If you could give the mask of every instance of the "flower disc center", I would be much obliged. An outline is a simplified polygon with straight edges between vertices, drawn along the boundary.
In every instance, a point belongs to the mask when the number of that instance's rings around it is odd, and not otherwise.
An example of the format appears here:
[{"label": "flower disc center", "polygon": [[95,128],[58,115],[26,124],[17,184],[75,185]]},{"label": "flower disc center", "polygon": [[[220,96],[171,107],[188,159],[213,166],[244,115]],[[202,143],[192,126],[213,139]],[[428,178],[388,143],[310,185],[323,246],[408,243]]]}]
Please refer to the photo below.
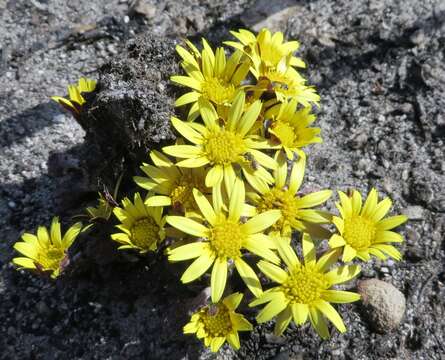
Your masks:
[{"label": "flower disc center", "polygon": [[154,220],[150,217],[146,217],[140,219],[135,222],[131,229],[131,239],[133,244],[143,249],[149,249],[152,244],[156,243],[159,239],[159,227]]},{"label": "flower disc center", "polygon": [[211,78],[206,80],[202,84],[202,92],[205,97],[214,103],[218,105],[228,105],[234,97],[235,93],[235,86],[222,80],[217,78]]},{"label": "flower disc center", "polygon": [[376,230],[375,226],[372,221],[369,220],[360,216],[353,216],[355,217],[348,218],[344,220],[344,228],[343,237],[348,244],[352,247],[357,250],[367,248],[372,244],[376,234]]},{"label": "flower disc center", "polygon": [[304,266],[299,267],[301,268],[295,270],[289,277],[289,278],[283,285],[285,295],[291,302],[303,304],[310,304],[320,298],[322,291],[328,288],[330,284],[325,278],[323,274],[307,268]]},{"label": "flower disc center", "polygon": [[257,205],[257,209],[259,213],[274,209],[278,209],[281,210],[282,215],[280,219],[271,227],[274,229],[281,229],[283,225],[294,219],[298,211],[298,207],[296,203],[296,197],[290,192],[286,190],[281,189],[274,187],[268,192],[264,194],[262,199]]},{"label": "flower disc center", "polygon": [[240,154],[242,154],[245,150],[245,145],[243,140],[240,135],[229,131],[221,130],[222,131],[212,132],[207,139],[207,141],[204,146],[207,156],[211,162],[211,163],[223,165],[233,163],[237,161]]},{"label": "flower disc center", "polygon": [[45,252],[38,254],[38,263],[45,269],[50,269],[55,271],[60,268],[60,263],[64,257],[66,255],[65,254],[62,249],[58,248],[54,246],[50,246]]},{"label": "flower disc center", "polygon": [[246,236],[242,231],[239,223],[224,219],[214,225],[210,238],[210,243],[216,253],[218,257],[226,257],[234,259],[240,256],[240,251],[244,240]]},{"label": "flower disc center", "polygon": [[202,312],[203,312],[201,320],[204,326],[204,328],[207,334],[212,337],[224,337],[232,331],[232,325],[228,309],[224,304],[218,304],[216,305],[211,305],[203,309]]}]

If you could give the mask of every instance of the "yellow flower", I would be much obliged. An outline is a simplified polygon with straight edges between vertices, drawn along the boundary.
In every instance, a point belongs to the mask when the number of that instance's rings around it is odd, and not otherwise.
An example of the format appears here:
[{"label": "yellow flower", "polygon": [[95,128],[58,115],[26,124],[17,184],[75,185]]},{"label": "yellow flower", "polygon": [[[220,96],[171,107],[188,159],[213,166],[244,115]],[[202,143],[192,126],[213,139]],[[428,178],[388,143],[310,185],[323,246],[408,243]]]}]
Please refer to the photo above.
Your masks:
[{"label": "yellow flower", "polygon": [[313,86],[306,85],[306,81],[296,70],[291,67],[280,66],[276,69],[268,69],[263,72],[256,85],[249,87],[249,90],[262,93],[266,92],[270,93],[274,93],[279,102],[283,102],[288,99],[295,99],[300,104],[305,107],[310,107],[312,104],[319,105],[320,97]]},{"label": "yellow flower", "polygon": [[193,197],[192,190],[195,188],[204,193],[209,193],[210,189],[206,188],[204,181],[205,177],[205,172],[204,168],[181,168],[174,165],[169,158],[157,151],[151,151],[150,156],[155,166],[144,163],[141,169],[148,177],[134,177],[135,181],[140,187],[160,195],[150,196],[144,203],[148,206],[172,206],[174,210],[183,212],[187,215],[197,210],[197,207]]},{"label": "yellow flower", "polygon": [[149,251],[155,251],[159,243],[164,240],[165,236],[165,229],[164,231],[165,218],[162,217],[163,207],[149,207],[144,204],[139,193],[135,193],[133,204],[128,198],[122,199],[123,208],[117,207],[112,211],[122,224],[115,226],[123,232],[112,234],[110,238],[122,244],[118,249],[137,249],[141,253],[145,253]]},{"label": "yellow flower", "polygon": [[176,145],[164,147],[163,152],[174,157],[186,159],[176,163],[178,167],[197,168],[210,164],[210,169],[206,176],[205,183],[209,188],[220,184],[224,179],[226,188],[236,179],[236,171],[234,167],[241,168],[244,175],[249,182],[253,178],[268,182],[272,181],[271,175],[262,166],[273,170],[276,166],[275,160],[257,149],[273,148],[266,140],[254,135],[248,134],[260,114],[262,105],[261,101],[256,101],[244,112],[245,96],[244,92],[239,92],[236,97],[228,113],[227,119],[221,119],[212,104],[203,98],[199,99],[200,114],[206,126],[196,123],[187,123],[173,117],[171,121],[177,131],[195,145]]},{"label": "yellow flower", "polygon": [[65,98],[58,96],[54,96],[50,98],[57,102],[75,115],[79,114],[82,105],[86,102],[81,93],[93,92],[96,87],[96,81],[82,77],[78,80],[78,85],[69,85],[68,88],[69,100]]},{"label": "yellow flower", "polygon": [[243,29],[238,32],[231,32],[241,43],[227,41],[226,44],[244,52],[252,61],[251,72],[257,80],[257,84],[253,86],[248,86],[247,89],[251,90],[259,96],[257,93],[274,93],[278,101],[282,102],[290,98],[294,99],[305,107],[311,106],[311,104],[318,104],[320,99],[314,88],[306,85],[306,81],[293,67],[298,67],[302,68],[306,67],[305,63],[299,58],[292,55],[298,49],[299,45],[298,41],[283,42],[283,34],[279,32],[273,34],[267,29],[262,29],[257,36],[246,30]]},{"label": "yellow flower", "polygon": [[259,324],[270,320],[276,316],[275,335],[282,335],[292,319],[296,325],[303,325],[308,318],[319,335],[324,339],[329,338],[329,332],[326,322],[325,317],[331,321],[340,332],[345,332],[346,328],[339,314],[330,303],[347,303],[359,300],[360,296],[356,293],[331,289],[333,285],[344,283],[358,275],[361,268],[357,265],[341,266],[328,271],[331,265],[339,259],[339,251],[332,250],[324,255],[317,261],[315,246],[309,235],[303,233],[302,242],[302,250],[305,262],[300,262],[292,247],[286,241],[277,241],[278,253],[286,265],[287,270],[266,261],[261,260],[257,265],[265,275],[279,285],[266,291],[257,299],[252,302],[249,306],[255,306],[268,303],[256,317]]},{"label": "yellow flower", "polygon": [[191,53],[179,45],[175,48],[183,60],[181,64],[187,76],[172,76],[171,80],[176,83],[190,88],[193,90],[178,98],[175,103],[175,106],[181,106],[192,103],[187,120],[193,120],[199,115],[198,98],[203,97],[214,104],[218,107],[230,106],[235,96],[237,89],[248,73],[250,62],[243,59],[243,53],[240,51],[235,51],[229,59],[226,59],[224,48],[220,47],[214,53],[205,39],[202,39],[203,49],[201,53],[196,49],[191,42],[187,41],[187,44],[191,50]]},{"label": "yellow flower", "polygon": [[397,260],[401,259],[401,253],[390,243],[399,243],[403,242],[403,237],[399,234],[390,230],[402,224],[407,221],[407,217],[403,215],[394,216],[383,219],[392,206],[392,201],[387,197],[378,203],[378,194],[377,190],[373,188],[370,192],[362,208],[362,196],[358,191],[354,190],[351,197],[340,191],[339,194],[341,203],[335,203],[342,217],[334,216],[332,220],[338,230],[339,234],[334,234],[329,241],[330,248],[343,248],[343,261],[348,262],[357,257],[364,261],[369,261],[371,254],[384,261],[389,256]]},{"label": "yellow flower", "polygon": [[241,293],[234,293],[215,304],[208,305],[193,314],[189,323],[185,325],[183,330],[185,334],[196,334],[198,339],[204,339],[205,346],[210,347],[212,352],[217,352],[226,340],[235,349],[239,349],[240,343],[238,331],[253,331],[252,325],[245,319],[243,315],[235,312],[241,301],[243,296]]},{"label": "yellow flower", "polygon": [[303,108],[297,111],[298,101],[294,99],[272,107],[266,112],[265,117],[267,119],[273,118],[268,130],[279,142],[290,160],[294,157],[293,152],[297,152],[301,157],[303,155],[299,149],[313,143],[321,143],[322,139],[318,135],[320,132],[320,128],[311,128],[307,127],[315,121],[315,115],[310,113],[311,109],[309,107]]},{"label": "yellow flower", "polygon": [[305,156],[301,157],[293,164],[288,183],[287,181],[288,173],[288,168],[286,157],[281,151],[276,155],[278,166],[274,173],[274,183],[271,187],[260,182],[252,182],[252,186],[257,193],[249,192],[248,197],[255,207],[259,214],[272,209],[276,209],[280,210],[282,215],[278,221],[270,228],[274,231],[278,231],[283,235],[290,236],[292,229],[309,232],[314,236],[321,237],[326,236],[327,232],[319,225],[330,223],[330,214],[322,211],[310,209],[323,203],[332,196],[332,190],[324,190],[308,194],[304,196],[297,195],[303,180],[306,160]]},{"label": "yellow flower", "polygon": [[282,32],[277,32],[272,35],[268,29],[263,28],[255,38],[254,34],[247,30],[241,29],[237,32],[231,30],[231,34],[240,41],[240,43],[229,41],[223,43],[246,53],[252,59],[253,65],[253,73],[257,78],[260,77],[265,69],[276,68],[283,62],[288,66],[293,66],[305,68],[306,64],[299,58],[292,55],[299,47],[299,41],[283,42],[284,37]]},{"label": "yellow flower", "polygon": [[39,226],[36,235],[25,233],[22,236],[22,242],[16,242],[13,248],[26,257],[16,257],[11,261],[22,268],[36,270],[40,272],[48,272],[54,279],[62,273],[67,262],[67,251],[74,241],[82,229],[82,225],[80,222],[75,224],[69,228],[62,238],[60,222],[58,218],[54,217],[51,224],[50,233],[45,226]]},{"label": "yellow flower", "polygon": [[200,239],[196,242],[174,248],[168,251],[168,257],[170,261],[182,261],[192,259],[196,259],[187,269],[181,277],[183,283],[194,281],[202,275],[213,265],[211,277],[211,296],[213,302],[218,302],[222,295],[226,285],[228,269],[228,263],[234,263],[235,267],[247,286],[257,297],[262,291],[260,283],[255,273],[243,259],[243,249],[276,263],[280,261],[271,249],[274,245],[270,238],[261,232],[273,224],[280,216],[280,210],[272,210],[256,216],[245,222],[240,219],[245,202],[245,190],[242,182],[238,177],[230,188],[230,201],[227,212],[217,197],[213,196],[213,207],[208,201],[206,197],[197,190],[193,190],[195,199],[207,224],[203,225],[189,218],[178,216],[167,216],[167,223],[179,230]]}]

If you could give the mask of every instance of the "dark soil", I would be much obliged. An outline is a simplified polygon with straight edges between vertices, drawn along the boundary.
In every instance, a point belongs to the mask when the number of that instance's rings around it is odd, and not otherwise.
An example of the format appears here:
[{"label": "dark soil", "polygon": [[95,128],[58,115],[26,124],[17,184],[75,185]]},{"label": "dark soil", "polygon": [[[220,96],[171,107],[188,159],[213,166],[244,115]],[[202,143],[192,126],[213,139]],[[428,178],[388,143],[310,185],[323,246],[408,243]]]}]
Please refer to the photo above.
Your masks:
[{"label": "dark soil", "polygon": [[[151,7],[146,16],[130,11],[126,0],[83,0],[68,4],[61,0],[0,1],[0,190],[0,359],[361,359],[444,359],[445,355],[445,147],[445,3],[441,0],[417,0],[303,1],[277,0],[271,5],[266,1],[144,1]],[[289,328],[282,339],[272,336],[273,323],[255,327],[255,332],[242,336],[242,346],[238,354],[226,348],[217,356],[209,355],[194,338],[182,336],[181,328],[187,321],[187,310],[203,284],[190,287],[179,285],[179,268],[168,266],[162,254],[144,258],[117,252],[102,226],[80,238],[73,251],[76,258],[65,277],[53,282],[28,273],[17,272],[10,263],[14,253],[12,246],[23,230],[32,231],[40,224],[48,224],[55,213],[61,215],[66,225],[101,188],[96,176],[109,186],[124,171],[124,191],[131,182],[131,172],[144,152],[174,137],[167,125],[176,91],[168,82],[169,73],[177,71],[177,60],[172,51],[183,36],[206,36],[215,44],[230,37],[229,28],[270,26],[301,42],[301,56],[310,64],[306,73],[322,97],[317,124],[321,127],[324,143],[310,148],[304,189],[330,188],[341,191],[354,186],[364,192],[374,186],[394,200],[394,213],[406,212],[411,220],[401,230],[407,241],[402,245],[403,262],[377,261],[365,265],[361,278],[378,278],[394,284],[407,298],[407,311],[399,328],[390,334],[378,334],[362,313],[360,304],[338,306],[348,328],[346,335],[333,331],[331,341],[321,341],[309,326]],[[53,94],[64,94],[66,86],[82,75],[101,79],[101,88],[84,118],[97,117],[98,124],[78,123],[48,99]],[[255,313],[243,308],[252,321]],[[97,128],[104,126],[104,133],[98,137]],[[119,128],[120,120],[132,126]]]}]

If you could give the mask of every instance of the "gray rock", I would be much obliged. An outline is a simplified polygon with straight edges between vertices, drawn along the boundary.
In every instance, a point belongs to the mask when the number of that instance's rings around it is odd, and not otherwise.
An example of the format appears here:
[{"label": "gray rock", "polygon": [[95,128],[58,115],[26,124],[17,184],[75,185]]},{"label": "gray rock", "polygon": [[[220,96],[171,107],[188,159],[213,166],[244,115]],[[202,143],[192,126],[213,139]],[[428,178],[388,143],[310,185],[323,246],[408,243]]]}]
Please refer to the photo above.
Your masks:
[{"label": "gray rock", "polygon": [[406,301],[404,295],[396,288],[392,284],[376,279],[361,280],[358,285],[358,291],[362,297],[362,303],[366,318],[368,319],[371,327],[380,333],[387,333],[396,329],[399,325],[404,315],[406,306]]},{"label": "gray rock", "polygon": [[414,206],[409,206],[406,208],[402,210],[402,213],[407,216],[409,220],[422,220],[424,217],[424,208],[421,206],[416,205]]}]

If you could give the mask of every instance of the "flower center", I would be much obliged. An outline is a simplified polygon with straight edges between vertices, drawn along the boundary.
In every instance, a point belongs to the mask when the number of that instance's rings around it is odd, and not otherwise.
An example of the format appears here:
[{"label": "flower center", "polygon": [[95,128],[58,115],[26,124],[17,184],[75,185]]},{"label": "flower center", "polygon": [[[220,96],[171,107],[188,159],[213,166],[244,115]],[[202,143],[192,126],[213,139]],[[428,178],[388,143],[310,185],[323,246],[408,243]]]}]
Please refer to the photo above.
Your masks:
[{"label": "flower center", "polygon": [[146,217],[138,220],[134,223],[131,229],[131,239],[133,244],[143,249],[150,249],[151,246],[159,240],[159,227],[154,220],[150,217]]},{"label": "flower center", "polygon": [[293,127],[288,123],[284,121],[276,121],[272,126],[273,131],[274,135],[278,138],[282,145],[286,146],[287,147],[293,147],[293,146],[298,139],[298,137],[296,133],[295,132],[295,128]]},{"label": "flower center", "polygon": [[65,255],[64,251],[61,249],[54,246],[50,245],[50,247],[43,252],[38,254],[38,260],[37,262],[45,269],[50,269],[54,271],[58,270],[60,266],[60,263],[63,259]]},{"label": "flower center", "polygon": [[357,250],[361,249],[365,249],[372,245],[376,232],[376,228],[373,222],[367,219],[360,216],[355,216],[344,220],[344,228],[343,237],[348,244],[352,247]]},{"label": "flower center", "polygon": [[223,304],[218,304],[216,305],[211,305],[201,310],[202,314],[201,320],[204,326],[205,332],[211,337],[224,337],[232,331],[232,325],[228,308]]},{"label": "flower center", "polygon": [[324,274],[314,271],[313,269],[302,266],[299,268],[295,269],[286,282],[282,285],[285,295],[290,302],[305,304],[310,304],[320,298],[322,291],[328,289],[331,284],[325,278]]},{"label": "flower center", "polygon": [[221,130],[216,132],[211,132],[204,146],[205,151],[211,163],[224,165],[236,162],[241,154],[245,151],[245,145],[242,137],[238,134],[229,131]]},{"label": "flower center", "polygon": [[288,223],[295,218],[299,209],[297,205],[297,199],[290,191],[279,189],[275,187],[268,192],[263,195],[263,197],[257,205],[257,209],[259,213],[274,209],[278,209],[281,210],[282,216],[271,228],[275,230],[282,229],[284,225]]},{"label": "flower center", "polygon": [[221,79],[215,78],[211,78],[206,80],[202,84],[202,92],[205,97],[216,104],[221,105],[229,105],[235,94],[235,88],[233,84],[227,83]]},{"label": "flower center", "polygon": [[196,204],[193,197],[193,189],[196,188],[200,190],[203,194],[205,191],[205,189],[200,178],[195,176],[194,178],[191,174],[186,173],[182,175],[177,184],[170,193],[170,197],[172,202],[173,207],[178,208],[183,208],[183,210],[187,209],[196,208]]},{"label": "flower center", "polygon": [[210,243],[213,249],[217,254],[218,257],[235,259],[241,255],[240,251],[244,240],[245,240],[246,236],[243,232],[239,223],[226,219],[222,219],[213,226],[212,231],[210,238]]}]

